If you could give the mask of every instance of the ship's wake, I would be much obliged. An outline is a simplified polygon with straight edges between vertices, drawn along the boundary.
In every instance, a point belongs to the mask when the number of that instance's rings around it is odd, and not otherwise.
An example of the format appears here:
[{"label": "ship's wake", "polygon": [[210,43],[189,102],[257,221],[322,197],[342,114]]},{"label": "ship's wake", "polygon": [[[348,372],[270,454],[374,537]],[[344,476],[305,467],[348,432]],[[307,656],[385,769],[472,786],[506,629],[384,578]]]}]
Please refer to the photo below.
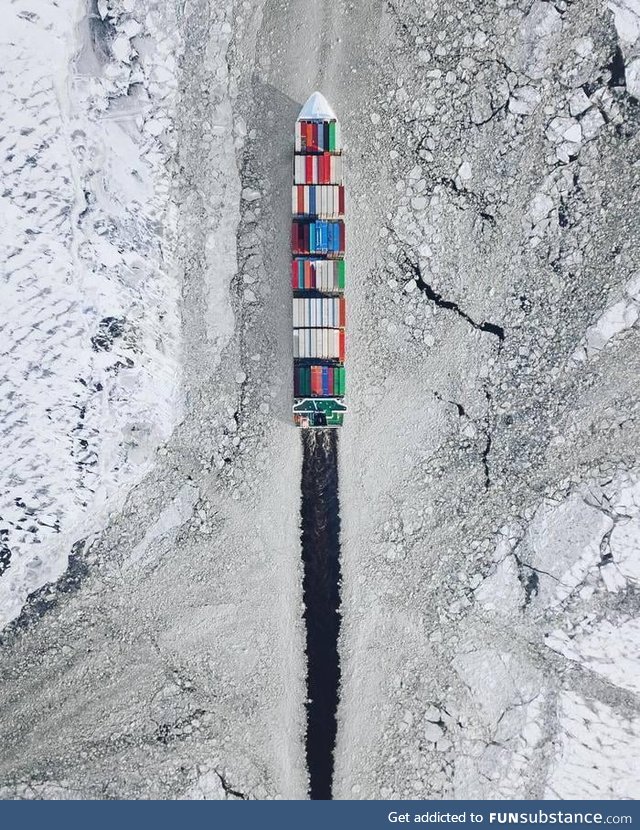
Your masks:
[{"label": "ship's wake", "polygon": [[340,677],[338,650],[340,590],[340,527],[337,458],[337,430],[323,430],[306,430],[302,432],[304,454],[302,473],[301,534],[304,575],[303,585],[307,639],[307,723],[306,752],[310,783],[311,799],[331,799],[333,760],[337,726],[336,717]]}]

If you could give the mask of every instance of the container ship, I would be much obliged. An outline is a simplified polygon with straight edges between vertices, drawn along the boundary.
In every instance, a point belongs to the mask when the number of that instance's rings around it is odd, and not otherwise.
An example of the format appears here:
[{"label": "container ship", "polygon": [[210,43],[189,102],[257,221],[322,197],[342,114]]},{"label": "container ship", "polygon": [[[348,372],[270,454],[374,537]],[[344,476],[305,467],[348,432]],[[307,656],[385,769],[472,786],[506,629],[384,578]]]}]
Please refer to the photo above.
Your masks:
[{"label": "container ship", "polygon": [[344,223],[345,203],[340,127],[334,112],[322,94],[314,92],[303,106],[295,125],[295,146],[292,195],[292,259],[294,394],[293,412],[295,425],[304,428],[321,428],[342,426],[346,407],[344,403],[345,387],[345,227]]}]

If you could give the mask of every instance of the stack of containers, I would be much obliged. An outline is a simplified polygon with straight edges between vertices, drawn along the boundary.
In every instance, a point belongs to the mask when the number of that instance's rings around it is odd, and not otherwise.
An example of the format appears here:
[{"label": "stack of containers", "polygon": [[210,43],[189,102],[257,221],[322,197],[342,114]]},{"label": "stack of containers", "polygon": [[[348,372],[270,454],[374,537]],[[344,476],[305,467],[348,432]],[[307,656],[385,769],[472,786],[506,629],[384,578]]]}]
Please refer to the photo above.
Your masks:
[{"label": "stack of containers", "polygon": [[[293,301],[294,379],[295,405],[309,399],[325,399],[329,406],[332,399],[342,399],[345,393],[345,267],[344,256],[345,246],[343,165],[339,125],[334,116],[326,118],[324,112],[318,113],[319,117],[305,117],[306,104],[295,127],[294,181],[292,191],[292,279]],[[310,424],[297,414],[294,419],[302,427]],[[343,422],[340,415],[335,425]]]}]

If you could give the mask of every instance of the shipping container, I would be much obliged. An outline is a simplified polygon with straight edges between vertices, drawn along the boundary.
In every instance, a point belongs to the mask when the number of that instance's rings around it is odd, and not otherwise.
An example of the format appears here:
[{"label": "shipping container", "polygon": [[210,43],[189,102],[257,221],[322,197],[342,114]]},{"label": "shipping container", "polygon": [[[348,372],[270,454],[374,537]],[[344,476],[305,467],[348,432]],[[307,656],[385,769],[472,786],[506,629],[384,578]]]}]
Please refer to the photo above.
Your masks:
[{"label": "shipping container", "polygon": [[346,310],[344,297],[338,296],[330,297],[306,296],[302,297],[296,296],[293,300],[293,322],[294,328],[318,327],[335,328],[344,328],[346,323]]},{"label": "shipping container", "polygon": [[345,288],[345,262],[341,259],[317,259],[297,257],[292,260],[292,287],[295,292],[314,290],[325,293],[342,293]]},{"label": "shipping container", "polygon": [[295,153],[315,154],[327,151],[334,154],[341,152],[340,135],[339,125],[336,120],[328,120],[324,119],[312,120],[297,120],[295,127]]},{"label": "shipping container", "polygon": [[323,184],[328,185],[343,185],[343,157],[326,153],[318,155],[295,154],[294,159],[294,184],[299,185]]},{"label": "shipping container", "polygon": [[294,379],[294,393],[295,397],[316,396],[329,396],[342,397],[344,393],[344,367],[327,362],[322,364],[296,365]]},{"label": "shipping container", "polygon": [[319,254],[333,256],[343,255],[345,250],[345,233],[343,220],[313,219],[303,219],[295,218],[292,224],[292,247],[294,255],[307,254]]}]

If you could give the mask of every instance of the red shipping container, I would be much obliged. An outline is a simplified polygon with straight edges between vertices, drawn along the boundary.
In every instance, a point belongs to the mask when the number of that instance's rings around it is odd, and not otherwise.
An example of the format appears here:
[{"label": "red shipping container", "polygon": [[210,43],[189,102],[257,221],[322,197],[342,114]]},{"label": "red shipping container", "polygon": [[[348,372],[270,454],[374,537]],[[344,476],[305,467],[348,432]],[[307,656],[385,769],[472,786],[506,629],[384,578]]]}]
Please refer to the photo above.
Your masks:
[{"label": "red shipping container", "polygon": [[334,391],[334,368],[330,366],[328,369],[328,394],[333,397]]},{"label": "red shipping container", "polygon": [[342,363],[345,359],[345,334],[344,330],[339,330],[339,358]]},{"label": "red shipping container", "polygon": [[339,210],[339,215],[344,215],[345,211],[345,196],[344,187],[340,186],[338,190]]},{"label": "red shipping container", "polygon": [[322,366],[311,366],[311,393],[314,395],[322,395]]},{"label": "red shipping container", "polygon": [[317,123],[312,123],[312,150],[317,152],[318,146],[318,127]]},{"label": "red shipping container", "polygon": [[340,222],[339,228],[340,238],[340,251],[345,252],[345,226],[343,222]]},{"label": "red shipping container", "polygon": [[309,155],[305,157],[305,183],[311,183],[313,178],[312,171],[313,157]]},{"label": "red shipping container", "polygon": [[292,260],[292,287],[294,290],[298,289],[298,260]]},{"label": "red shipping container", "polygon": [[305,289],[311,289],[313,286],[312,275],[311,264],[308,260],[304,260],[304,279]]},{"label": "red shipping container", "polygon": [[310,126],[309,122],[304,122],[304,127],[303,131],[304,139],[304,149],[308,152],[310,148],[311,140],[310,130]]},{"label": "red shipping container", "polygon": [[346,323],[346,311],[345,298],[340,296],[339,301],[339,327],[345,327]]}]

